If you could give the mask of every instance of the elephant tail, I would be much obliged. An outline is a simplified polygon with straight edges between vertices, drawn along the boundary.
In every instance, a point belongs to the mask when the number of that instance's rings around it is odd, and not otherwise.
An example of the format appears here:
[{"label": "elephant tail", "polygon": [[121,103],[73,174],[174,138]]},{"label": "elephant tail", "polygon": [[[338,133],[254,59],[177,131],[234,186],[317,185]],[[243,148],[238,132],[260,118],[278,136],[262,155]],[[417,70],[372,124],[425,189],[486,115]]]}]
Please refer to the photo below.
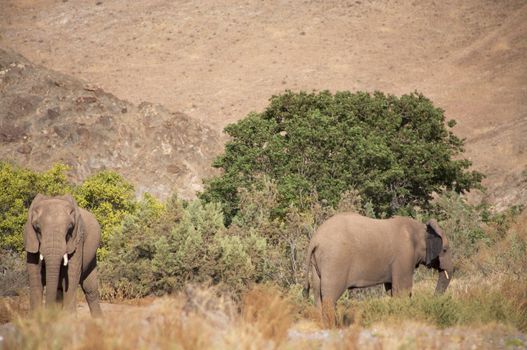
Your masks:
[{"label": "elephant tail", "polygon": [[306,256],[305,265],[305,281],[304,285],[303,294],[304,298],[309,298],[310,283],[309,274],[309,273],[311,269],[312,256],[314,252],[316,249],[316,245],[312,242],[311,242],[308,248]]}]

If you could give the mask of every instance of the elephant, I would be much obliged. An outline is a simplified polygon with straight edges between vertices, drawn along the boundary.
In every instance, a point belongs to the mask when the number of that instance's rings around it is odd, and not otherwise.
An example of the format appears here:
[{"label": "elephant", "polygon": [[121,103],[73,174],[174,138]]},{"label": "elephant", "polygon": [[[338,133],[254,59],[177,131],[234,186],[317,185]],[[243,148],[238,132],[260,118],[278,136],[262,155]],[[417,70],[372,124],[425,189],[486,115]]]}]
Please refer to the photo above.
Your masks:
[{"label": "elephant", "polygon": [[315,305],[320,309],[324,318],[330,322],[337,301],[347,289],[361,288],[382,284],[392,296],[411,295],[414,271],[420,264],[440,271],[435,293],[444,293],[453,274],[453,262],[448,239],[434,219],[428,221],[426,225],[407,217],[395,217],[388,219],[373,219],[354,213],[340,213],[330,218],[321,225],[310,240],[305,261],[306,277],[303,293],[305,297],[309,297],[310,283],[309,275],[311,271]]},{"label": "elephant", "polygon": [[98,317],[102,316],[99,298],[96,259],[96,252],[100,242],[101,233],[99,223],[93,214],[86,210],[79,207],[71,195],[47,197],[39,193],[31,203],[27,221],[24,228],[24,246],[26,253],[26,265],[29,279],[30,297],[30,309],[35,310],[40,308],[43,302],[43,291],[46,286],[45,301],[46,306],[57,305],[61,303],[64,309],[75,312],[76,308],[76,291],[79,283],[83,289],[92,317]]}]

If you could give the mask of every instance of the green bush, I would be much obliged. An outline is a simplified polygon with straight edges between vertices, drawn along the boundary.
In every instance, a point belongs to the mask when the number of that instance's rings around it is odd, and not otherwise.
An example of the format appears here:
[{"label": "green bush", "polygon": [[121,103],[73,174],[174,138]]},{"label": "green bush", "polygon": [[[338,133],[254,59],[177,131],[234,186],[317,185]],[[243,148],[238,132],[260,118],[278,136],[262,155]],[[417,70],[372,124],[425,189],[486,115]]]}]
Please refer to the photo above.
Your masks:
[{"label": "green bush", "polygon": [[203,204],[199,201],[193,201],[188,204],[180,203],[177,207],[180,212],[178,219],[166,233],[161,232],[155,246],[156,250],[153,259],[152,264],[154,275],[156,292],[170,292],[180,289],[186,282],[204,282],[213,275],[214,263],[214,257],[211,251],[214,245],[214,237],[223,230],[223,217],[218,206],[214,204]]},{"label": "green bush", "polygon": [[527,209],[520,213],[517,212],[518,208],[512,208],[512,210],[495,215],[493,221],[487,221],[489,235],[492,239],[492,243],[482,247],[466,267],[470,274],[474,275],[477,274],[484,278],[495,275],[500,276],[502,275],[515,276],[519,278],[526,275],[527,267]]},{"label": "green bush", "polygon": [[160,236],[170,230],[181,214],[182,208],[179,201],[171,200],[166,205],[160,207],[156,201],[152,201],[150,197],[146,197],[139,204],[136,212],[125,217],[120,227],[116,228],[107,243],[108,255],[100,264],[100,276],[102,288],[102,295],[107,298],[131,298],[144,296],[153,292],[154,278],[152,262],[156,252],[156,243]]},{"label": "green bush", "polygon": [[[457,270],[464,272],[476,263],[481,268],[482,264],[474,260],[480,251],[491,250],[495,252],[489,255],[494,259],[501,256],[496,248],[507,242],[507,255],[521,256],[524,251],[525,242],[509,232],[510,228],[520,216],[521,207],[514,206],[505,211],[493,214],[485,204],[476,205],[468,203],[464,197],[454,192],[450,191],[444,193],[434,200],[432,207],[429,211],[420,215],[432,216],[438,219],[450,242],[454,262]],[[504,264],[495,262],[492,269],[503,268]],[[507,257],[500,257],[506,260]],[[512,260],[517,261],[518,257]]]},{"label": "green bush", "polygon": [[229,229],[224,227],[221,207],[213,203],[204,203],[198,199],[188,203],[173,196],[167,203],[166,210],[159,215],[152,216],[150,211],[140,210],[135,214],[126,217],[121,228],[116,230],[109,240],[108,257],[101,265],[101,279],[103,283],[105,297],[140,297],[151,294],[159,295],[180,290],[187,283],[214,283],[238,295],[254,283],[273,281],[285,287],[303,280],[303,255],[315,220],[296,213],[290,213],[284,223],[269,217],[274,206],[275,184],[263,181],[261,188],[248,191],[242,195],[242,206]]},{"label": "green bush", "polygon": [[248,188],[240,190],[240,204],[239,209],[228,229],[230,235],[243,237],[250,235],[266,239],[267,247],[263,260],[268,262],[262,268],[259,281],[265,281],[270,280],[284,287],[303,281],[304,269],[304,254],[311,236],[317,223],[317,214],[320,221],[327,217],[320,206],[315,205],[307,211],[301,212],[292,206],[287,210],[283,219],[274,218],[273,211],[278,205],[278,190],[276,182],[264,176]]},{"label": "green bush", "polygon": [[[29,207],[34,197],[39,193],[47,195],[61,195],[69,193],[73,194],[80,206],[93,212],[101,225],[102,233],[102,247],[99,255],[103,257],[107,254],[106,243],[115,228],[119,226],[126,215],[136,212],[137,202],[135,198],[133,186],[117,173],[110,171],[105,171],[94,175],[86,179],[79,187],[68,181],[67,176],[68,167],[57,163],[49,170],[42,172],[38,172],[27,169],[5,162],[0,162],[0,219],[0,248],[22,251],[23,247],[23,227],[27,219]],[[163,206],[154,198],[146,193],[144,200],[149,202],[152,207]]]},{"label": "green bush", "polygon": [[32,171],[6,162],[0,162],[0,248],[22,251],[23,247],[23,227],[27,219],[28,209],[34,197],[39,193],[50,195],[56,195],[68,193],[72,192],[72,185],[68,182],[66,177],[67,167],[59,164],[55,165],[49,170],[41,173]]},{"label": "green bush", "polygon": [[107,297],[139,297],[151,294],[160,294],[169,293],[182,288],[188,281],[205,282],[214,276],[215,260],[214,247],[215,237],[223,228],[223,217],[217,205],[213,204],[202,205],[199,200],[187,203],[174,196],[167,203],[162,213],[143,208],[125,218],[123,224],[110,238],[108,246],[109,256],[101,265],[101,278],[106,286]]},{"label": "green bush", "polygon": [[438,220],[449,240],[454,261],[457,267],[461,266],[465,260],[473,256],[478,250],[481,245],[487,245],[491,243],[491,239],[484,230],[483,214],[484,208],[469,204],[466,199],[454,192],[446,192],[435,200],[430,214]]},{"label": "green bush", "polygon": [[214,268],[214,274],[216,281],[227,287],[232,291],[236,293],[246,290],[250,284],[268,281],[272,276],[266,272],[270,269],[269,262],[266,258],[268,248],[267,241],[256,233],[254,232],[246,236],[219,235],[216,239],[216,250],[218,258]]},{"label": "green bush", "polygon": [[115,172],[111,171],[103,171],[89,177],[79,186],[75,190],[75,198],[80,206],[90,211],[95,215],[101,226],[101,237],[102,243],[99,252],[100,259],[104,259],[107,254],[107,243],[112,233],[121,223],[126,215],[135,213],[137,204],[133,185],[126,181],[122,176]]},{"label": "green bush", "polygon": [[[441,193],[445,188],[461,193],[479,185],[483,175],[468,169],[470,161],[458,158],[463,150],[463,142],[447,129],[443,112],[421,94],[413,93],[399,98],[379,92],[373,94],[341,92],[335,94],[325,91],[319,93],[289,92],[273,97],[264,113],[250,113],[246,118],[226,127],[225,131],[232,139],[226,144],[224,153],[215,161],[214,166],[223,170],[222,174],[207,181],[205,190],[200,196],[207,201],[222,203],[228,223],[235,216],[240,206],[240,189],[247,189],[264,175],[275,181],[278,189],[278,205],[274,210],[275,215],[283,216],[291,206],[304,210],[312,206],[315,200],[336,207],[342,193],[356,189],[366,203],[370,203],[377,216],[383,213],[390,215],[414,206],[427,207],[433,192]],[[448,127],[452,127],[456,122],[448,121]]]}]

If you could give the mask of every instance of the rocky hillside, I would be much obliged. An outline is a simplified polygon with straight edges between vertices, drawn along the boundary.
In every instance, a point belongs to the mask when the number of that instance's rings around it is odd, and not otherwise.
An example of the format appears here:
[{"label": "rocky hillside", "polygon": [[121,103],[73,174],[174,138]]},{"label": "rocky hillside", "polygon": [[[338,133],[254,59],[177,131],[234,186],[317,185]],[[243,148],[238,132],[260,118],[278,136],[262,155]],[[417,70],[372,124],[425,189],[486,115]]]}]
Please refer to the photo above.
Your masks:
[{"label": "rocky hillside", "polygon": [[0,49],[0,160],[11,160],[34,169],[48,169],[52,163],[60,162],[70,166],[73,180],[81,180],[96,171],[107,169],[116,170],[134,183],[139,193],[147,191],[163,198],[175,189],[184,197],[191,197],[200,187],[202,177],[211,173],[210,163],[220,148],[219,134],[182,113],[172,113],[161,106],[145,102],[137,106],[119,99],[97,87],[57,72],[35,65],[16,53]]},{"label": "rocky hillside", "polygon": [[493,0],[327,0],[323,1],[245,0],[161,0],[139,1],[101,0],[3,0],[0,12],[0,47],[9,47],[36,63],[97,85],[123,99],[139,104],[145,100],[161,104],[174,111],[180,111],[220,131],[224,126],[266,106],[269,97],[285,90],[378,90],[399,95],[419,90],[445,110],[446,117],[459,122],[453,132],[467,140],[466,155],[474,162],[474,168],[487,174],[484,185],[489,189],[484,196],[499,209],[527,201],[527,6],[526,0],[497,1]]}]

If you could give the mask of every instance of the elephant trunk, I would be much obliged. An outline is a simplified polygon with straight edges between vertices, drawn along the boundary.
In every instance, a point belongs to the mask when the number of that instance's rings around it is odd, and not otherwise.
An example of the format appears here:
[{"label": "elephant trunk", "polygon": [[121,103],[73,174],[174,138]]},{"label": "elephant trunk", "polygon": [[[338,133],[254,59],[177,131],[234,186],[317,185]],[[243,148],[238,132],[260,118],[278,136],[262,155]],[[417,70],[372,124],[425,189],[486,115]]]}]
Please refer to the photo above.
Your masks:
[{"label": "elephant trunk", "polygon": [[60,280],[60,274],[61,266],[64,262],[64,258],[61,253],[57,252],[57,253],[44,254],[45,269],[46,281],[46,292],[45,299],[47,308],[48,307],[56,303],[57,303],[57,294],[59,286]]},{"label": "elephant trunk", "polygon": [[447,272],[447,270],[442,270],[444,271],[439,272],[439,276],[435,291],[435,294],[443,294],[446,290],[450,282],[450,279],[452,274]]},{"label": "elephant trunk", "polygon": [[449,284],[453,274],[453,265],[450,251],[443,256],[439,257],[440,264],[439,269],[439,275],[438,280],[435,291],[435,294],[443,294],[446,290]]},{"label": "elephant trunk", "polygon": [[58,290],[61,285],[61,268],[64,263],[64,256],[67,250],[64,230],[61,228],[53,228],[42,232],[42,236],[47,238],[42,240],[40,252],[45,264],[45,276],[46,284],[45,301],[47,308],[57,303]]}]

